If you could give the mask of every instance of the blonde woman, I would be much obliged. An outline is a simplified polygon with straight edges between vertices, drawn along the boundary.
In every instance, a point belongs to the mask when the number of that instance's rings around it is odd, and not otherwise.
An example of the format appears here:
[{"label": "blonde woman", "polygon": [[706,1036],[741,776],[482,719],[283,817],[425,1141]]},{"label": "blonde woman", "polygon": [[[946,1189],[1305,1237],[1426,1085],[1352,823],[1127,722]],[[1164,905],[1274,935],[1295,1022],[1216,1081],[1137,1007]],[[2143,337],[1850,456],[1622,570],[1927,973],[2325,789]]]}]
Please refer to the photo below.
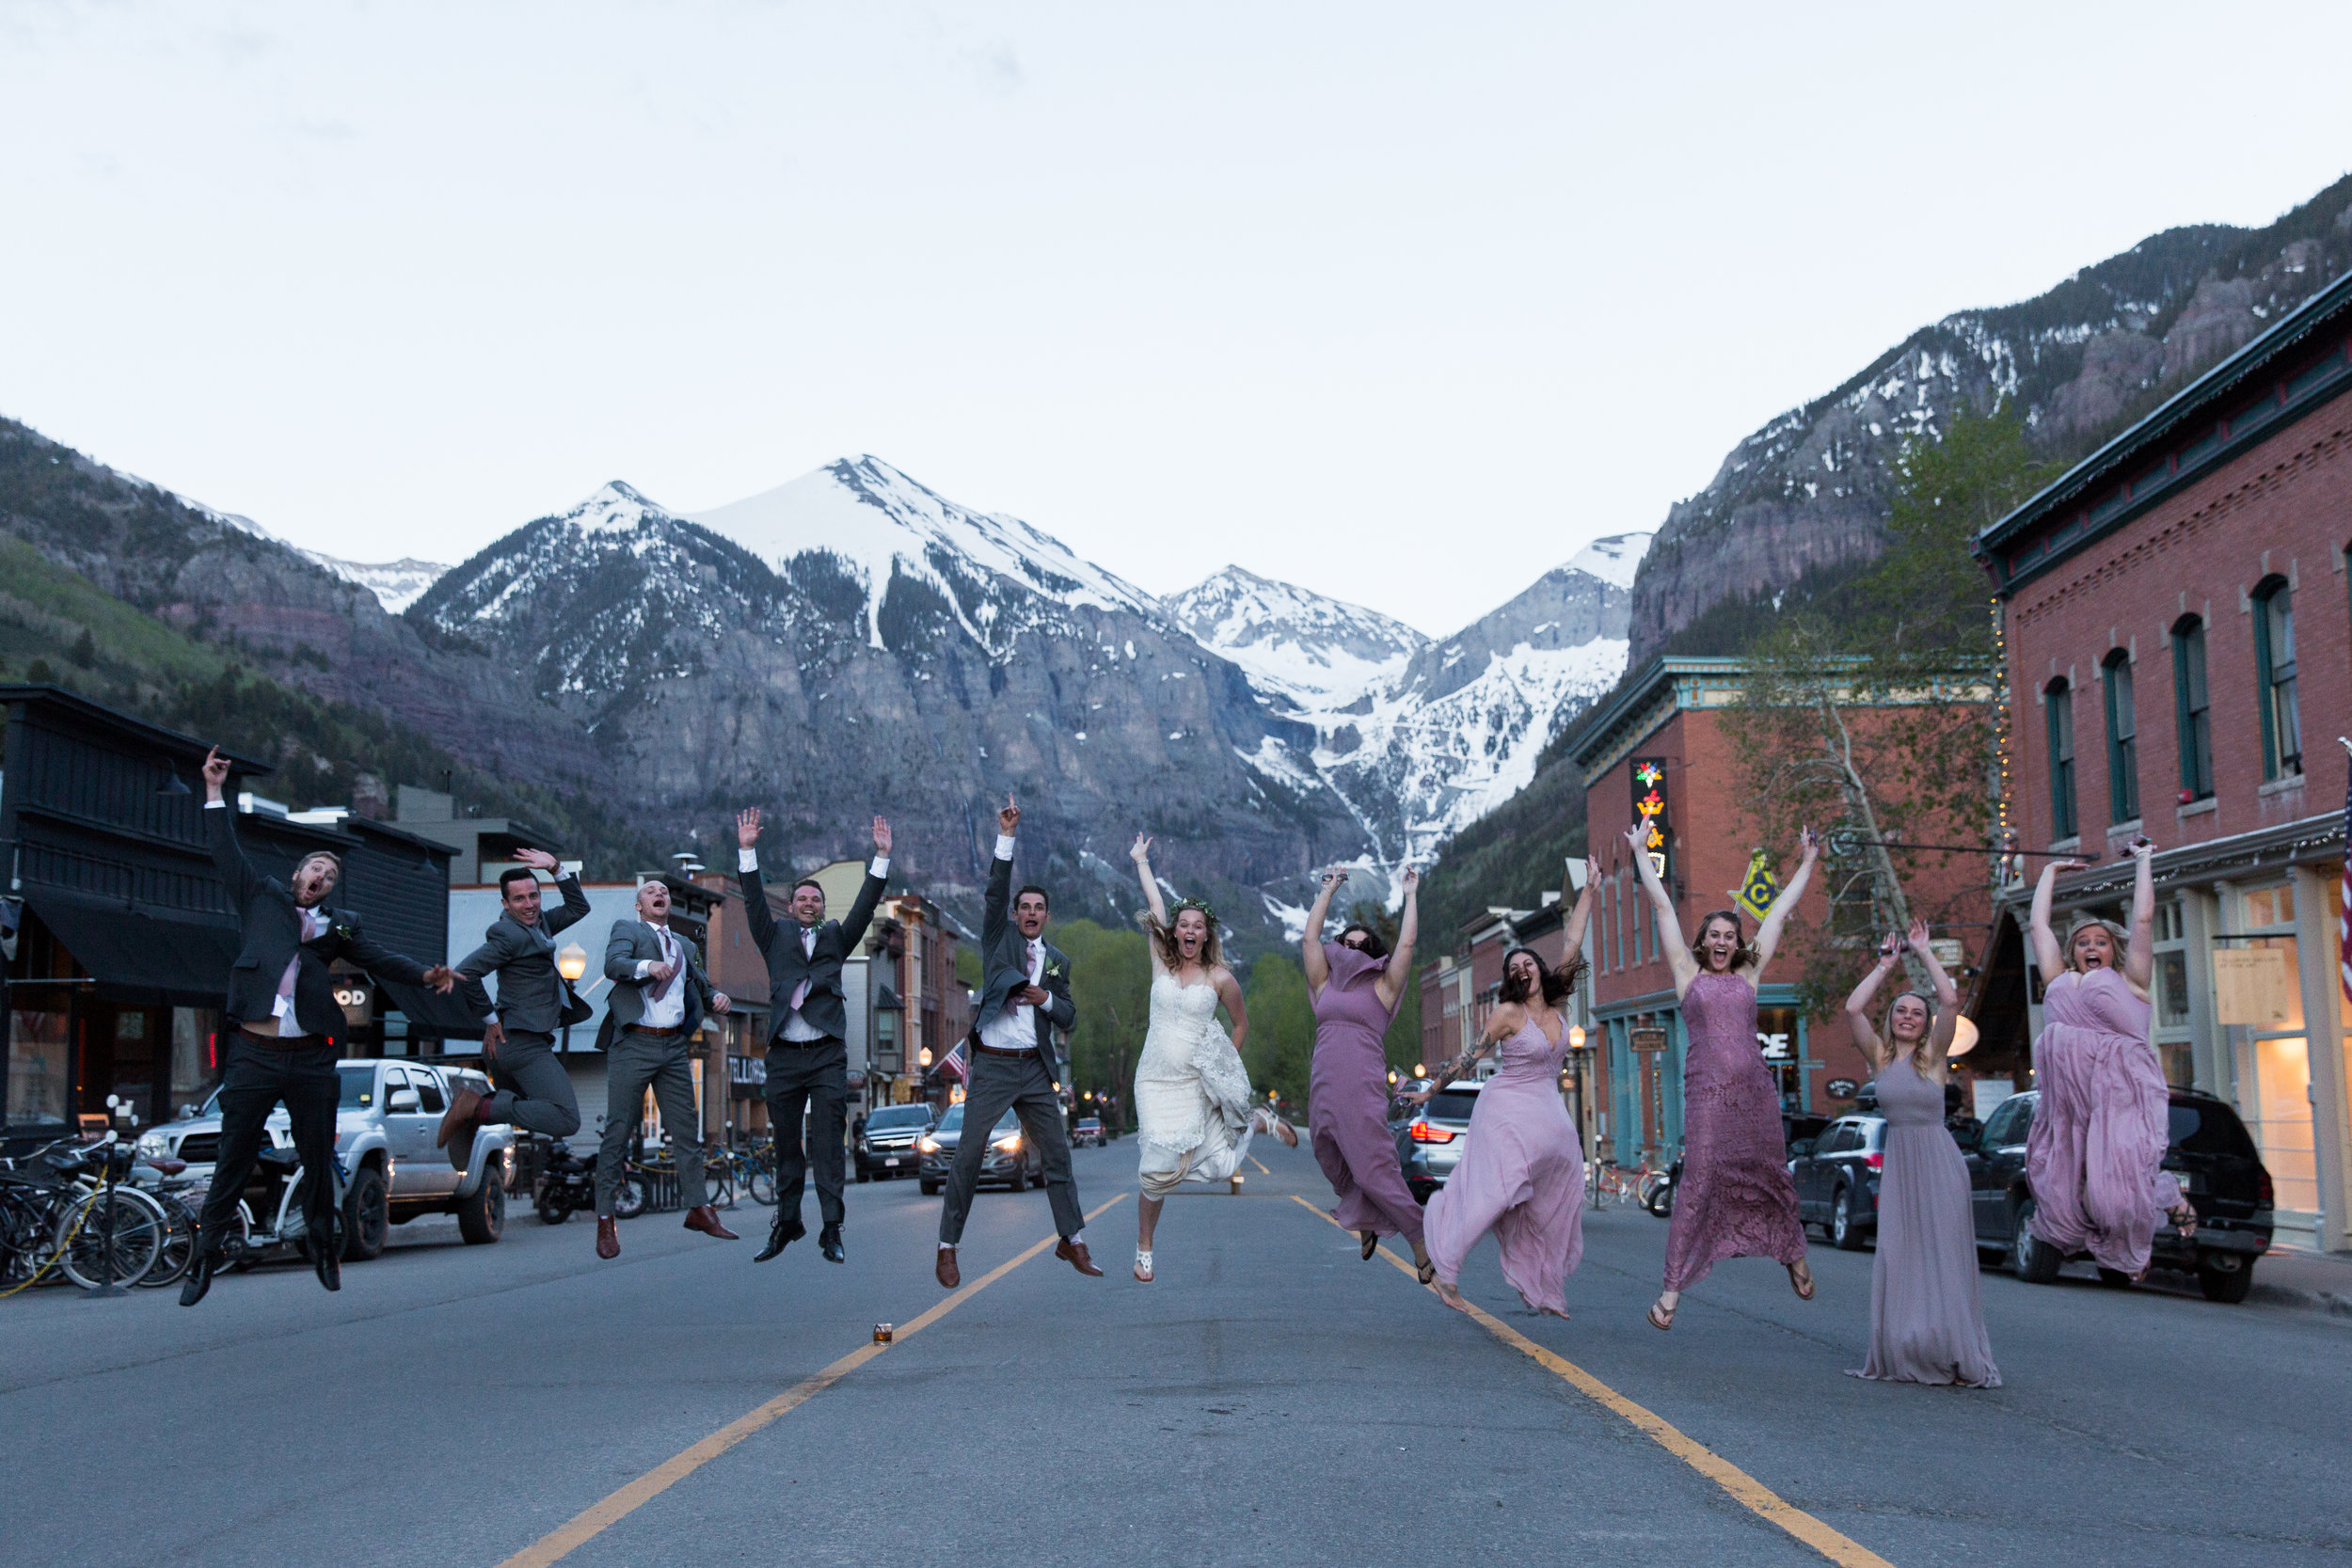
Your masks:
[{"label": "blonde woman", "polygon": [[[1214,910],[1191,897],[1178,902],[1172,920],[1148,860],[1152,839],[1139,834],[1130,849],[1151,916],[1150,947],[1152,968],[1148,1028],[1134,1084],[1141,1187],[1135,1277],[1141,1283],[1154,1279],[1154,1234],[1168,1195],[1183,1182],[1233,1182],[1254,1132],[1268,1130],[1295,1148],[1297,1133],[1267,1109],[1251,1107],[1250,1086],[1238,1052],[1248,1027],[1242,990],[1223,962]],[[1230,1037],[1216,1019],[1220,1003],[1233,1024]]]}]

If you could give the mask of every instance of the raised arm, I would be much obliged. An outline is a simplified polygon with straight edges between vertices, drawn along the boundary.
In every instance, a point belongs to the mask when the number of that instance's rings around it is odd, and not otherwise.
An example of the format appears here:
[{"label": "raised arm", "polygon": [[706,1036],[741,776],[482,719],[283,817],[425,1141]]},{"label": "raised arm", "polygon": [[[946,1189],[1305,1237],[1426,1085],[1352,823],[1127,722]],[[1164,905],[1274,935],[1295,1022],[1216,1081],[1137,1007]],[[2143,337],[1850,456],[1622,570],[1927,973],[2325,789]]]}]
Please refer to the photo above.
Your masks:
[{"label": "raised arm", "polygon": [[849,913],[841,922],[841,930],[847,949],[852,954],[866,931],[885,888],[892,840],[891,830],[887,819],[877,816],[871,822],[875,854]]},{"label": "raised arm", "polygon": [[1663,950],[1678,992],[1686,990],[1699,970],[1681,932],[1674,904],[1641,842],[1644,825],[1637,821],[1624,835],[1642,885],[1656,913],[1656,934]]},{"label": "raised arm", "polygon": [[1318,995],[1328,980],[1328,965],[1324,952],[1323,928],[1333,896],[1345,879],[1345,871],[1337,865],[1323,870],[1319,893],[1309,911],[1302,938],[1301,965],[1312,998]]},{"label": "raised arm", "polygon": [[2066,966],[2062,944],[2051,927],[2055,879],[2062,871],[2082,868],[2085,863],[2070,860],[2052,860],[2044,863],[2030,906],[2028,935],[2035,963],[2042,977],[2045,986],[2064,971]]},{"label": "raised arm", "polygon": [[1959,1006],[1957,988],[1934,954],[1929,929],[1923,921],[1914,918],[1907,934],[1907,942],[1929,975],[1935,1006],[1931,1037],[1937,1081],[1941,1081],[1947,1070],[1950,1048],[1955,1037]]},{"label": "raised arm", "polygon": [[762,814],[756,806],[744,808],[737,816],[737,832],[739,847],[738,879],[743,901],[746,927],[763,957],[772,948],[777,925],[769,905],[757,860],[756,846],[762,825]]},{"label": "raised arm", "polygon": [[1232,1022],[1231,1040],[1237,1053],[1243,1048],[1248,1033],[1248,1023],[1244,994],[1237,981],[1229,970],[1219,968],[1212,978],[1216,993]]},{"label": "raised arm", "polygon": [[552,938],[592,912],[591,906],[576,877],[563,872],[559,862],[553,854],[533,847],[517,848],[516,859],[517,863],[534,871],[547,873],[552,879],[561,898],[560,908],[542,914],[542,928]]},{"label": "raised arm", "polygon": [[2136,862],[2133,898],[2130,916],[2130,938],[2123,974],[2135,991],[2146,1000],[2153,974],[2153,908],[2152,860],[2154,845],[2143,836],[2136,838],[2130,848]]},{"label": "raised arm", "polygon": [[1774,899],[1759,927],[1755,942],[1756,960],[1752,981],[1760,986],[1763,974],[1776,949],[1788,916],[1794,911],[1808,883],[1820,851],[1820,840],[1808,824],[1801,832],[1801,857],[1799,868]]},{"label": "raised arm", "polygon": [[1901,964],[1901,949],[1891,935],[1880,942],[1878,961],[1851,993],[1844,1006],[1853,1042],[1876,1072],[1884,1063],[1887,1054],[1869,1015],[1869,1007],[1883,983]]},{"label": "raised arm", "polygon": [[[1584,883],[1581,891],[1563,886],[1563,899],[1572,903],[1564,932],[1563,963],[1570,963],[1581,955],[1600,874],[1597,860],[1588,855]],[[1573,901],[1568,900],[1570,892],[1576,893]]]},{"label": "raised arm", "polygon": [[242,851],[234,828],[232,809],[226,803],[224,790],[230,764],[214,746],[201,768],[207,794],[206,816],[219,818],[208,824],[212,851],[235,913],[242,918],[245,906],[262,881]]},{"label": "raised arm", "polygon": [[999,834],[986,892],[981,939],[983,955],[993,954],[1009,927],[1013,847],[1020,819],[1020,810],[1009,793],[1007,806],[998,811]]},{"label": "raised arm", "polygon": [[1396,945],[1375,984],[1375,992],[1383,1007],[1389,1009],[1396,1008],[1410,977],[1418,927],[1417,900],[1419,875],[1417,868],[1408,863],[1402,872],[1403,900]]},{"label": "raised arm", "polygon": [[[1160,929],[1168,928],[1168,919],[1161,893],[1149,863],[1150,837],[1138,833],[1130,851],[1131,860],[1136,867],[1153,926]],[[1164,963],[1158,941],[1146,940],[1152,966],[1155,974],[1163,971]]]}]

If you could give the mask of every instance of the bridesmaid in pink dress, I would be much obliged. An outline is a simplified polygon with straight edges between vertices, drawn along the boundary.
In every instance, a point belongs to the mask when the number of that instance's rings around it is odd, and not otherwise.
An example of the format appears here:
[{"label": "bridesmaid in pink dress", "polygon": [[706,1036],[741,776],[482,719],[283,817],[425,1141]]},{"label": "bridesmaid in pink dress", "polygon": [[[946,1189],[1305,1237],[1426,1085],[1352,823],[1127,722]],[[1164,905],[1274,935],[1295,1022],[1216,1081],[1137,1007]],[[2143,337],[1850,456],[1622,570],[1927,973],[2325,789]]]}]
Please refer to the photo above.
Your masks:
[{"label": "bridesmaid in pink dress", "polygon": [[1742,944],[1737,911],[1720,910],[1703,916],[1690,946],[1676,928],[1677,911],[1640,842],[1645,825],[1638,823],[1625,836],[1657,915],[1657,927],[1681,1001],[1688,1046],[1684,1080],[1684,1166],[1670,1222],[1663,1290],[1645,1316],[1655,1328],[1670,1330],[1681,1293],[1726,1257],[1769,1256],[1783,1263],[1799,1298],[1811,1301],[1816,1293],[1787,1159],[1778,1089],[1761,1057],[1756,1030],[1757,985],[1818,860],[1819,841],[1808,826],[1803,832],[1801,866],[1771,905],[1752,947]]},{"label": "bridesmaid in pink dress", "polygon": [[2036,1207],[2030,1220],[2033,1237],[2064,1254],[2088,1252],[2100,1266],[2137,1279],[2148,1272],[2154,1231],[2169,1218],[2184,1238],[2194,1233],[2196,1217],[2174,1179],[2160,1168],[2169,1145],[2169,1087],[2150,1039],[2153,897],[2151,843],[2142,837],[2131,847],[2137,861],[2130,933],[2105,919],[2079,920],[2061,949],[2050,925],[2055,876],[2082,863],[2046,863],[2032,901],[2029,930],[2036,964],[2045,976],[2045,1026],[2034,1048],[2035,1079],[2042,1097],[2027,1139],[2026,1171]]},{"label": "bridesmaid in pink dress", "polygon": [[1449,1306],[1468,1311],[1457,1284],[1468,1252],[1491,1229],[1500,1243],[1503,1275],[1532,1309],[1565,1318],[1564,1281],[1581,1260],[1583,1165],[1579,1136],[1561,1098],[1559,1072],[1569,1023],[1559,1005],[1574,994],[1585,965],[1581,951],[1599,867],[1589,861],[1585,884],[1565,927],[1565,963],[1551,970],[1529,948],[1518,947],[1505,954],[1499,1003],[1477,1043],[1434,1071],[1432,1087],[1406,1099],[1423,1105],[1438,1087],[1470,1071],[1478,1058],[1500,1044],[1501,1067],[1482,1086],[1470,1118],[1462,1160],[1425,1209],[1425,1241],[1436,1268],[1436,1291]]}]

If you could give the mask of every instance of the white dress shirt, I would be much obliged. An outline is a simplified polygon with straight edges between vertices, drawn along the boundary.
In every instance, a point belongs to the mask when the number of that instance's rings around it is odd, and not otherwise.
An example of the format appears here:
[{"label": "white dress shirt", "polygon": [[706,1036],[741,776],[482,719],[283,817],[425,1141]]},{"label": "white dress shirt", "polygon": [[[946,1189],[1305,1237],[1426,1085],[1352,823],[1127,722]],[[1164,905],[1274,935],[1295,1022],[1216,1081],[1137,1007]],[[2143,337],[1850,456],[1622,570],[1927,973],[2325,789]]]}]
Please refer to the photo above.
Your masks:
[{"label": "white dress shirt", "polygon": [[648,1029],[677,1028],[683,1026],[689,980],[682,943],[666,923],[650,927],[662,950],[661,960],[638,959],[636,966],[637,977],[648,981],[656,961],[670,963],[675,973],[665,988],[657,983],[649,983],[640,991],[644,1004],[640,1024]]},{"label": "white dress shirt", "polygon": [[[981,1022],[978,1032],[981,1043],[993,1050],[1034,1052],[1040,1047],[1035,1006],[1023,1002],[1009,1008],[999,1008]],[[1043,943],[1038,939],[1027,941],[1027,982],[1033,986],[1041,983],[1044,962]],[[996,844],[995,860],[1009,862],[1013,857],[1014,839],[1000,833]]]},{"label": "white dress shirt", "polygon": [[[827,1037],[803,1017],[800,1008],[808,992],[809,982],[803,981],[791,1000],[781,1033],[787,1041],[805,1044]],[[748,873],[758,869],[756,848],[739,847],[739,872]],[[812,958],[817,927],[808,926],[799,927],[798,936],[803,947],[804,958]],[[886,880],[890,862],[886,855],[876,855],[869,863],[869,876]]]}]

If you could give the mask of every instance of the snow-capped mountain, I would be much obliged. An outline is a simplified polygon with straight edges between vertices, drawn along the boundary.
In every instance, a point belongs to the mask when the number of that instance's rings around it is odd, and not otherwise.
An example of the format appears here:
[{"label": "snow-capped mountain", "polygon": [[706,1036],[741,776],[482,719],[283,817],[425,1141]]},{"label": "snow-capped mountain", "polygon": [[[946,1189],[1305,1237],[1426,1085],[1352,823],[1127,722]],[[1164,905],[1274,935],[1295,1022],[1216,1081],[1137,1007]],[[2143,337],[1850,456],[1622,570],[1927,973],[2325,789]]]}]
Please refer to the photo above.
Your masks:
[{"label": "snow-capped mountain", "polygon": [[1263,694],[1302,715],[1343,709],[1396,678],[1430,640],[1422,633],[1388,616],[1231,565],[1165,602],[1168,610],[1205,646],[1240,665]]},{"label": "snow-capped mountain", "polygon": [[350,562],[305,548],[300,553],[342,579],[371,591],[389,614],[398,615],[420,597],[449,568],[446,564],[406,558],[391,562],[367,563]]}]

